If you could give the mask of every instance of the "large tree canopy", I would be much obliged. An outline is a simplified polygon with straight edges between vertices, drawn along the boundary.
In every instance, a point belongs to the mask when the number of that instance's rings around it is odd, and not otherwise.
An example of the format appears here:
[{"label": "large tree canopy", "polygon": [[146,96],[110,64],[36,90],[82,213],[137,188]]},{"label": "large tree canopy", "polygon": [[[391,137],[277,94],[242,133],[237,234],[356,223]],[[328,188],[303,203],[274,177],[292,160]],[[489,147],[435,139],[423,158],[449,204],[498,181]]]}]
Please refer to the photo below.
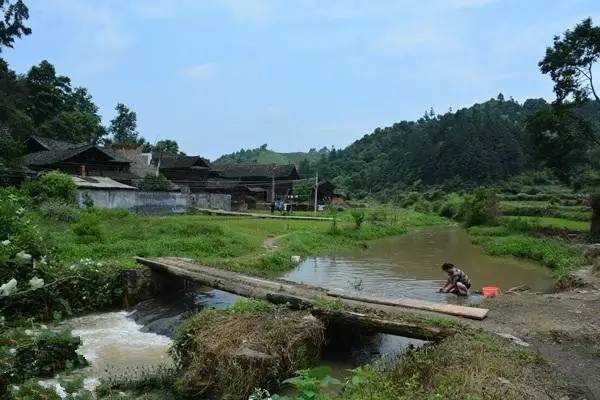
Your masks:
[{"label": "large tree canopy", "polygon": [[29,10],[22,0],[17,0],[16,2],[12,2],[9,0],[0,0],[0,27],[0,52],[2,51],[2,47],[8,47],[12,48],[15,38],[21,38],[22,36],[31,34],[31,29],[25,26],[24,23],[29,17]]},{"label": "large tree canopy", "polygon": [[167,140],[161,140],[157,142],[156,143],[153,147],[153,150],[159,152],[171,154],[179,154],[179,146],[176,140],[165,139]]},{"label": "large tree canopy", "polygon": [[561,36],[556,36],[552,47],[547,47],[545,58],[538,63],[543,74],[549,74],[554,82],[554,90],[558,103],[570,98],[575,102],[582,102],[591,97],[596,101],[600,101],[598,93],[594,83],[594,67],[600,56],[600,27],[594,27],[592,20],[588,18],[575,26],[574,30],[568,30]]},{"label": "large tree canopy", "polygon": [[[575,26],[573,30],[568,30],[561,36],[555,36],[552,47],[547,48],[545,57],[539,64],[542,73],[549,74],[553,81],[556,98],[553,109],[540,111],[527,122],[539,158],[552,168],[558,177],[570,182],[574,176],[580,177],[582,169],[595,167],[593,160],[596,155],[595,150],[600,148],[600,130],[598,124],[600,120],[600,99],[594,81],[594,70],[600,58],[600,27],[594,26],[592,20],[588,18]],[[600,238],[600,196],[595,195],[590,203],[593,209],[591,235]]]}]

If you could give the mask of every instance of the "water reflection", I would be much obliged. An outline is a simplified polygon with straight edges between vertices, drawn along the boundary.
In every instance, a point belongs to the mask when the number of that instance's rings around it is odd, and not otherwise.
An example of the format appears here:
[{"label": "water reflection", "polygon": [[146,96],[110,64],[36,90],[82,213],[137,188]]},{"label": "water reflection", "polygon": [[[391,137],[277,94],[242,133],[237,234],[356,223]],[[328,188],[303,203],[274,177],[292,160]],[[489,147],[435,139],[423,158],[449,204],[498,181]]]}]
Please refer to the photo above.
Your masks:
[{"label": "water reflection", "polygon": [[534,291],[547,292],[551,290],[553,281],[549,269],[532,262],[511,257],[493,257],[486,254],[477,246],[473,245],[464,231],[458,228],[448,228],[417,231],[403,236],[389,238],[372,243],[369,248],[345,252],[331,257],[310,257],[284,277],[290,280],[333,289],[350,290],[359,290],[365,293],[393,297],[406,297],[436,301],[456,301],[456,297],[437,293],[436,290],[444,283],[445,277],[439,266],[445,261],[453,262],[468,273],[476,290],[488,285],[499,287],[504,290],[523,284],[529,285]]}]

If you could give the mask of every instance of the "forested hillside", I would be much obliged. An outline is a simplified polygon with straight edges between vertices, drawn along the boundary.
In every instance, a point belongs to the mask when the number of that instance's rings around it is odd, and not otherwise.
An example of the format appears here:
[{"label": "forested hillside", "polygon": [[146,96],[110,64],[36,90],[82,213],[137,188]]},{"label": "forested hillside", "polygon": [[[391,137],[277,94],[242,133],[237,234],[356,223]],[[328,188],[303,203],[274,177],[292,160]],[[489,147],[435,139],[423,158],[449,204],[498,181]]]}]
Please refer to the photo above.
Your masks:
[{"label": "forested hillside", "polygon": [[[329,178],[355,196],[378,195],[384,197],[406,190],[415,185],[444,185],[455,187],[492,182],[510,177],[528,169],[542,166],[535,159],[526,128],[526,119],[537,111],[549,108],[549,104],[543,99],[530,99],[521,104],[511,99],[506,101],[500,94],[496,99],[442,115],[431,112],[415,122],[403,121],[386,128],[378,128],[371,134],[365,136],[345,149],[332,152],[326,160],[321,160],[316,166],[322,176]],[[596,105],[585,111],[600,116],[599,109]]]},{"label": "forested hillside", "polygon": [[287,153],[277,152],[267,148],[267,144],[254,149],[242,149],[234,153],[223,155],[212,163],[221,166],[235,164],[268,164],[272,163],[277,164],[295,164],[298,168],[303,169],[308,164],[314,164],[321,160],[322,157],[328,155],[330,151],[326,146],[318,150],[312,148],[307,152],[293,152]]}]

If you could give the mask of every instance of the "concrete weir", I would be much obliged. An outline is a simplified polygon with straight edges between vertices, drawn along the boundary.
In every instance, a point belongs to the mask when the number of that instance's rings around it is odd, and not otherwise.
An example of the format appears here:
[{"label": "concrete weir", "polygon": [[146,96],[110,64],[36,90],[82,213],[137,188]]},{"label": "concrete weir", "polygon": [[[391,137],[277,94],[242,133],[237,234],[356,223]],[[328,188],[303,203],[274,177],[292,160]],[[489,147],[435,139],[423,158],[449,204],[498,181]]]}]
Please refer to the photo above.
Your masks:
[{"label": "concrete weir", "polygon": [[[277,279],[264,279],[200,265],[189,259],[167,257],[156,259],[149,259],[137,257],[138,263],[147,266],[154,272],[170,279],[176,277],[242,296],[263,299],[276,304],[287,304],[294,308],[310,309],[313,314],[331,323],[352,325],[370,331],[397,335],[426,340],[438,340],[454,333],[452,328],[435,325],[435,318],[429,318],[439,313],[479,320],[486,318],[488,310],[479,308],[434,303],[410,299],[388,299],[364,296],[356,297],[349,293],[334,291]],[[330,310],[319,306],[325,301],[334,301],[342,305],[341,309]]]}]

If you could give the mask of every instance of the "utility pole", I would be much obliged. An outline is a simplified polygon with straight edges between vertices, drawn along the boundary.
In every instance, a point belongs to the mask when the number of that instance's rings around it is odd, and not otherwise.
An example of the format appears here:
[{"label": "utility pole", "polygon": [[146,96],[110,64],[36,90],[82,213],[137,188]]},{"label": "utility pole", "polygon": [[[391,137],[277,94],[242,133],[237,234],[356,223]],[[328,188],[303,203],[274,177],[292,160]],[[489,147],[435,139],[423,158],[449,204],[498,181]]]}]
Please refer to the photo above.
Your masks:
[{"label": "utility pole", "polygon": [[317,211],[318,193],[318,169],[316,172],[315,178],[314,197],[314,213],[316,216]]},{"label": "utility pole", "polygon": [[276,166],[274,165],[273,164],[272,175],[272,185],[271,198],[271,202],[274,202],[275,200],[275,170]]}]

